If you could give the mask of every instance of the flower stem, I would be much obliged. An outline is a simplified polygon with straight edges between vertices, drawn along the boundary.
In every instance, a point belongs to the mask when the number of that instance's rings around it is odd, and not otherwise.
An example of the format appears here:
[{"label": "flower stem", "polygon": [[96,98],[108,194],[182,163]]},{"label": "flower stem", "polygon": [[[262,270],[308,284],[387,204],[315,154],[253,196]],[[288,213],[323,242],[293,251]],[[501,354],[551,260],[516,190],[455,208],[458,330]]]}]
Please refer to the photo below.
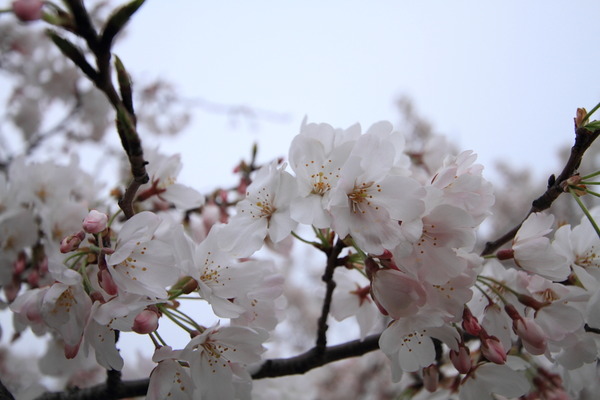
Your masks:
[{"label": "flower stem", "polygon": [[569,187],[569,191],[576,201],[592,225],[598,236],[599,238],[600,236],[600,229],[591,215],[589,211],[582,201],[579,197],[571,187]]}]

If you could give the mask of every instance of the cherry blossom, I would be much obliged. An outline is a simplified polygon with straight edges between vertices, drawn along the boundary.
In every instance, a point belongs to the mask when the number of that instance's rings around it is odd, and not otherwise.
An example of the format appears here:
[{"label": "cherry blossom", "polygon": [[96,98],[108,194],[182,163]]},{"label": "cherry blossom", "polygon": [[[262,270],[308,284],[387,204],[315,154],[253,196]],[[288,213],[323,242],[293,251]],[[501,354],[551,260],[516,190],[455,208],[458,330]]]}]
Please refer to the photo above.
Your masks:
[{"label": "cherry blossom", "polygon": [[150,177],[150,182],[139,189],[138,201],[143,201],[151,199],[155,196],[162,200],[174,204],[178,209],[187,210],[197,208],[204,204],[204,197],[199,192],[192,188],[177,182],[177,178],[182,168],[181,157],[177,154],[169,156],[164,155],[155,150],[146,150],[145,154],[148,160],[148,165],[147,170]]},{"label": "cherry blossom", "polygon": [[298,196],[291,201],[291,216],[300,223],[311,224],[318,228],[328,228],[331,224],[331,216],[328,211],[331,190],[337,185],[342,167],[348,158],[360,133],[360,126],[354,125],[346,130],[336,129],[327,124],[308,124],[303,120],[300,134],[295,137],[290,146],[289,157],[290,165],[295,174],[298,187]]},{"label": "cherry blossom", "polygon": [[332,227],[340,237],[351,236],[359,247],[368,253],[381,254],[384,250],[393,248],[406,238],[405,226],[409,226],[420,218],[425,208],[422,198],[425,192],[420,184],[412,178],[390,173],[396,167],[397,155],[394,137],[400,134],[392,131],[391,123],[382,122],[372,126],[367,132],[358,139],[352,151],[340,172],[340,177],[330,196],[329,210],[333,218]]},{"label": "cherry blossom", "polygon": [[140,212],[126,222],[120,230],[113,253],[106,257],[109,271],[121,291],[163,298],[167,296],[166,288],[177,281],[180,274],[175,265],[172,247],[166,240],[162,240],[154,237],[161,223],[160,217],[150,212]]},{"label": "cherry blossom", "polygon": [[549,279],[556,281],[560,281],[566,279],[570,272],[565,258],[556,252],[546,235],[552,230],[551,227],[554,221],[554,216],[550,214],[532,213],[523,223],[516,235],[513,241],[512,248],[514,252],[514,259],[518,266],[529,272],[538,274]]},{"label": "cherry blossom", "polygon": [[250,255],[261,248],[267,235],[276,243],[281,241],[288,236],[297,224],[290,216],[290,201],[295,197],[296,189],[296,184],[293,177],[275,162],[261,168],[257,173],[254,181],[247,189],[246,198],[238,203],[236,208],[237,214],[231,218],[229,222],[220,233],[220,245],[221,249],[239,257],[245,257]]},{"label": "cherry blossom", "polygon": [[178,361],[181,351],[173,351],[169,345],[156,349],[152,359],[158,363],[150,375],[150,381],[146,398],[148,400],[161,400],[166,398],[176,400],[190,400],[194,399],[194,394],[195,386],[190,375],[189,368],[184,368]]},{"label": "cherry blossom", "polygon": [[228,399],[247,398],[251,389],[250,382],[250,376],[243,366],[259,361],[264,350],[262,344],[268,336],[263,332],[244,327],[224,327],[214,326],[195,336],[181,352],[181,359],[189,362],[191,370],[191,377],[197,386],[195,398],[210,399]]}]

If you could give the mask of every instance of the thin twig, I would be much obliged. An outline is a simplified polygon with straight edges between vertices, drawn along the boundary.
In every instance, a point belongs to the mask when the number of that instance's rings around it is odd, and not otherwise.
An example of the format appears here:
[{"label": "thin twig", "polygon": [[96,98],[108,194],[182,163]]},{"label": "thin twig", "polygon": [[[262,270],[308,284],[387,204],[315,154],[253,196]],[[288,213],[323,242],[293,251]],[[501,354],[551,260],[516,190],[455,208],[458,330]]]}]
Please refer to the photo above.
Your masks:
[{"label": "thin twig", "polygon": [[552,180],[545,193],[532,202],[531,208],[528,212],[523,221],[495,241],[487,242],[485,247],[481,253],[482,256],[491,254],[507,242],[513,239],[523,222],[531,213],[538,212],[548,209],[552,204],[565,190],[565,182],[572,176],[577,174],[577,170],[581,163],[582,158],[585,152],[600,134],[600,130],[590,131],[584,127],[576,128],[575,137],[575,142],[571,149],[570,156],[562,171],[558,177]]}]

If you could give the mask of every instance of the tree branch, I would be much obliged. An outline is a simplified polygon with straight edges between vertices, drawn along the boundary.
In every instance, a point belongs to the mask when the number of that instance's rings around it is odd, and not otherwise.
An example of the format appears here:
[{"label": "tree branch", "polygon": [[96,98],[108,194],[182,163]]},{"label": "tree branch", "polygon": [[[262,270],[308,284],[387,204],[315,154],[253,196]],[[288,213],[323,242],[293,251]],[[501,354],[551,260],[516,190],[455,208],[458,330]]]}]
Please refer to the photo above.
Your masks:
[{"label": "tree branch", "polygon": [[[364,340],[355,340],[343,344],[327,347],[322,351],[318,351],[316,347],[294,357],[282,359],[275,359],[265,360],[258,370],[252,374],[252,379],[272,378],[305,373],[315,368],[334,362],[349,358],[361,356],[379,348],[378,343],[380,334],[367,336]],[[46,393],[35,400],[94,400],[107,399],[107,393],[113,395],[112,399],[121,399],[145,395],[148,389],[149,379],[136,380],[120,382],[114,389],[109,382],[84,389],[77,389],[69,391]]]},{"label": "tree branch", "polygon": [[590,131],[584,127],[576,128],[575,135],[575,142],[571,149],[571,152],[568,160],[559,176],[555,179],[551,176],[546,192],[532,202],[532,206],[521,223],[514,227],[508,232],[496,240],[491,242],[487,242],[481,254],[483,256],[491,254],[507,242],[513,239],[523,222],[531,213],[538,212],[548,209],[552,204],[565,190],[565,184],[568,179],[578,173],[577,169],[580,166],[583,155],[600,134],[600,130]]},{"label": "tree branch", "polygon": [[143,396],[147,393],[149,381],[149,379],[143,379],[139,380],[124,381],[115,388],[111,390],[108,383],[101,384],[85,389],[75,389],[70,391],[60,392],[50,392],[36,398],[36,400],[103,400],[109,398],[106,393],[111,393],[111,399],[122,399],[134,397]]},{"label": "tree branch", "polygon": [[[150,180],[145,168],[146,163],[144,159],[141,143],[136,127],[136,118],[133,112],[133,105],[130,98],[122,99],[113,84],[110,61],[112,56],[111,47],[114,38],[134,12],[140,7],[144,0],[136,1],[122,8],[111,17],[108,22],[101,39],[91,21],[89,14],[81,0],[66,0],[75,22],[74,33],[84,39],[95,57],[97,70],[87,73],[98,89],[105,94],[117,113],[117,129],[122,145],[125,150],[130,162],[133,179],[125,191],[125,195],[119,202],[119,206],[123,210],[125,217],[129,218],[134,215],[133,202],[138,187]],[[122,72],[123,67],[119,60],[118,72]],[[122,93],[126,93],[130,88],[130,82],[128,87],[122,89]],[[120,83],[127,82],[121,75]],[[82,68],[77,62],[78,67]]]},{"label": "tree branch", "polygon": [[326,347],[327,342],[326,333],[328,328],[327,321],[331,306],[333,292],[336,286],[333,276],[335,268],[340,265],[338,257],[345,245],[341,239],[338,239],[336,245],[326,250],[327,258],[327,265],[321,280],[326,283],[326,293],[323,302],[322,311],[318,323],[316,345],[315,349],[316,353],[323,353]]},{"label": "tree branch", "polygon": [[262,365],[259,370],[252,374],[253,379],[271,378],[297,374],[302,374],[312,369],[337,361],[348,358],[360,356],[372,351],[379,349],[378,343],[380,334],[367,336],[364,340],[355,340],[342,344],[325,348],[321,354],[315,347],[304,353],[294,357],[283,359],[276,359],[266,360]]},{"label": "tree branch", "polygon": [[4,385],[0,380],[0,400],[15,400],[13,396],[10,392]]}]

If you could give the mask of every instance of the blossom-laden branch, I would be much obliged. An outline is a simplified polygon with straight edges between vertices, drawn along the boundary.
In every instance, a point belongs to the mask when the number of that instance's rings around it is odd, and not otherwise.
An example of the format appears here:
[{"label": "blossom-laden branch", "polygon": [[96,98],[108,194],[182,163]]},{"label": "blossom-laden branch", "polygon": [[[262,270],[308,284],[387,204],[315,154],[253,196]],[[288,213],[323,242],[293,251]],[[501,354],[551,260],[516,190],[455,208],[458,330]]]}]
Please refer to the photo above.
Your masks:
[{"label": "blossom-laden branch", "polygon": [[[367,336],[364,340],[356,340],[338,345],[326,347],[321,351],[315,347],[297,356],[283,359],[271,359],[264,361],[258,370],[252,374],[252,379],[272,378],[305,373],[315,368],[334,362],[353,357],[358,357],[378,349],[379,334]],[[130,397],[143,396],[147,394],[149,379],[122,381],[115,387],[111,388],[109,383],[101,384],[88,388],[75,391],[46,393],[35,400],[93,400],[106,399],[107,394],[110,390],[114,395],[113,399],[121,399]]]},{"label": "blossom-laden branch", "polygon": [[119,85],[119,93],[112,82],[111,49],[115,37],[144,2],[144,0],[136,0],[116,10],[108,20],[100,34],[93,25],[89,14],[81,0],[68,0],[66,3],[72,15],[72,20],[63,23],[62,27],[72,32],[83,39],[95,57],[96,68],[89,64],[84,54],[72,43],[55,32],[50,31],[49,35],[65,56],[72,60],[107,98],[117,112],[116,125],[122,144],[130,162],[133,179],[119,203],[120,207],[124,213],[126,218],[130,218],[134,213],[132,204],[138,187],[150,180],[145,168],[146,162],[144,158],[140,139],[136,129],[136,119],[132,100],[131,81],[121,62],[117,57],[115,63]]},{"label": "blossom-laden branch", "polygon": [[[547,190],[539,197],[532,202],[532,206],[523,220],[524,221],[530,214],[548,209],[553,203],[565,190],[565,182],[571,177],[576,174],[584,154],[587,150],[600,134],[600,129],[589,130],[584,126],[575,128],[575,142],[571,149],[570,155],[561,173],[555,178],[553,174],[549,179]],[[504,244],[515,237],[523,222],[521,222],[495,241],[487,242],[481,254],[483,256],[491,254],[498,249]]]}]

